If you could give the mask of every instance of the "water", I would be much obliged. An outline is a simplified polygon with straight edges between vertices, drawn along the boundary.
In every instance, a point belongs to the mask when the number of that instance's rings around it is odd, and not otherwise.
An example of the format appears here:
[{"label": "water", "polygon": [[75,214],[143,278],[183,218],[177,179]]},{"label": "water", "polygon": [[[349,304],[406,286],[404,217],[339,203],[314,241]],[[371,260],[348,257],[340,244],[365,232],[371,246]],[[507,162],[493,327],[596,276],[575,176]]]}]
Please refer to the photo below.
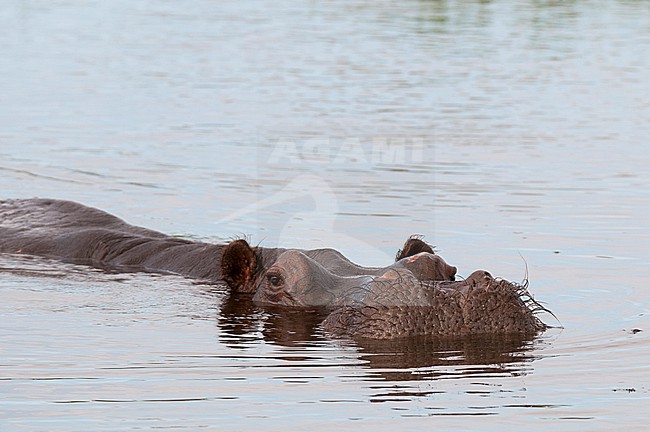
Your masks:
[{"label": "water", "polygon": [[441,342],[422,340],[375,343],[328,339],[319,329],[318,316],[258,308],[229,297],[225,288],[170,276],[110,273],[45,260],[0,256],[0,429],[4,431],[147,430],[335,429],[418,430],[422,428],[492,430],[524,425],[527,430],[641,430],[646,427],[650,384],[649,233],[650,79],[650,4],[637,1],[531,2],[359,1],[335,2],[135,2],[6,1],[0,6],[0,197],[60,197],[99,207],[141,226],[215,242],[245,235],[267,246],[335,247],[363,265],[385,265],[410,233],[424,234],[464,276],[479,267],[516,281],[528,274],[533,294],[549,306],[563,325],[532,341],[476,340]]}]

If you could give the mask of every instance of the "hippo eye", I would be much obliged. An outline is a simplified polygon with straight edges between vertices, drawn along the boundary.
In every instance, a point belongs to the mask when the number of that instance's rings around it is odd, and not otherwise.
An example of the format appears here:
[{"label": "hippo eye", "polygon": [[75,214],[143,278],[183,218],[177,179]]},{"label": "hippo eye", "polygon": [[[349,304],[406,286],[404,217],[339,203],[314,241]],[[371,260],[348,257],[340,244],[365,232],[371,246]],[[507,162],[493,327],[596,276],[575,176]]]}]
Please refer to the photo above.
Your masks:
[{"label": "hippo eye", "polygon": [[272,288],[278,288],[282,287],[284,283],[284,279],[280,273],[278,272],[273,271],[269,271],[266,276],[267,285]]},{"label": "hippo eye", "polygon": [[272,303],[276,303],[280,302],[285,295],[285,281],[283,275],[277,270],[273,269],[268,271],[265,277],[265,286],[263,292],[266,300]]}]

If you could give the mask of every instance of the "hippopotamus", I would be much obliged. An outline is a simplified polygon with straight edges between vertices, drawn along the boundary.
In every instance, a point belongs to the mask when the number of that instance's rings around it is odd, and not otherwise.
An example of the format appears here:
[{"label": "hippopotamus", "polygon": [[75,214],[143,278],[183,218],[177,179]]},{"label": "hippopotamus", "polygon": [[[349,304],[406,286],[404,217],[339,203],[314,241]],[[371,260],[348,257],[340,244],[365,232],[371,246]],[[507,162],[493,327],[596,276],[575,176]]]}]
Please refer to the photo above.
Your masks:
[{"label": "hippopotamus", "polygon": [[[70,201],[47,199],[16,199],[12,200],[0,200],[0,252],[37,255],[90,266],[130,271],[144,271],[172,273],[212,282],[225,282],[235,291],[254,292],[255,282],[278,257],[292,249],[258,247],[253,248],[243,239],[235,240],[227,244],[212,244],[171,236],[149,229],[131,225],[119,218],[100,210]],[[433,248],[417,237],[409,237],[400,253],[402,257],[394,266],[410,268],[415,275],[423,280],[439,279],[454,280],[457,269],[433,254]],[[382,274],[386,269],[358,266],[334,249],[299,250],[332,273],[341,276],[374,275]],[[430,260],[416,264],[406,262],[408,257],[425,250],[432,256]]]},{"label": "hippopotamus", "polygon": [[247,293],[256,304],[294,308],[318,308],[327,312],[322,325],[329,334],[363,338],[388,339],[421,335],[452,336],[500,333],[535,334],[547,328],[534,313],[543,308],[533,300],[524,286],[493,278],[488,272],[479,269],[464,280],[456,281],[457,268],[448,264],[421,238],[411,236],[397,254],[395,262],[385,267],[365,267],[355,264],[333,249],[308,250],[252,247],[242,238],[226,244],[212,244],[175,237],[130,224],[105,212],[73,202],[48,199],[0,200],[0,252],[38,255],[91,266],[130,271],[168,272],[214,282],[224,281],[234,293]]}]

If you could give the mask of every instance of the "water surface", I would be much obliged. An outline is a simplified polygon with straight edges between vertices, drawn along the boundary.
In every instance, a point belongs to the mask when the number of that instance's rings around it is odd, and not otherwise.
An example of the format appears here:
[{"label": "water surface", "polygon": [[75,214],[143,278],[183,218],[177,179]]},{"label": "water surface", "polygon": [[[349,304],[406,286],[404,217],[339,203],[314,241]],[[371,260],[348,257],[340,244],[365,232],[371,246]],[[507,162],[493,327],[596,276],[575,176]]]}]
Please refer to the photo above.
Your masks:
[{"label": "water surface", "polygon": [[261,309],[229,296],[225,288],[171,276],[111,273],[29,257],[0,256],[0,429],[57,431],[154,429],[191,430],[262,428],[412,430],[425,428],[491,430],[525,424],[527,430],[641,430],[646,426],[650,383],[649,252],[649,211],[650,61],[650,4],[636,1],[506,2],[386,1],[308,2],[134,2],[9,1],[0,5],[0,198],[48,197],[74,200],[106,210],[133,223],[173,234],[217,242],[244,235],[267,246],[335,247],[360,264],[384,266],[409,234],[424,234],[464,276],[481,267],[510,280],[529,278],[532,293],[550,307],[563,325],[534,340],[401,341],[376,343],[331,339],[322,333],[317,315]]}]

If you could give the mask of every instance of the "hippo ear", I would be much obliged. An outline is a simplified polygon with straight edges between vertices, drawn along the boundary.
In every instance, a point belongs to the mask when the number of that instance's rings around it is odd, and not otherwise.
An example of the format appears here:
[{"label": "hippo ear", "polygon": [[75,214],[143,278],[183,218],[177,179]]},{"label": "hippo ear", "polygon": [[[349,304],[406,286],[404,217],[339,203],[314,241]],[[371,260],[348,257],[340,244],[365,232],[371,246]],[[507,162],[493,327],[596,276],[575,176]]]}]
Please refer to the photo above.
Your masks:
[{"label": "hippo ear", "polygon": [[222,257],[221,266],[222,276],[224,280],[233,290],[241,292],[250,292],[254,290],[253,283],[253,279],[257,266],[257,256],[254,249],[243,239],[239,239],[228,244],[225,248]]},{"label": "hippo ear", "polygon": [[411,235],[407,240],[404,245],[402,249],[398,250],[396,257],[396,261],[400,261],[398,260],[415,255],[422,252],[434,253],[433,249],[430,245],[423,241],[421,236],[415,235]]}]

